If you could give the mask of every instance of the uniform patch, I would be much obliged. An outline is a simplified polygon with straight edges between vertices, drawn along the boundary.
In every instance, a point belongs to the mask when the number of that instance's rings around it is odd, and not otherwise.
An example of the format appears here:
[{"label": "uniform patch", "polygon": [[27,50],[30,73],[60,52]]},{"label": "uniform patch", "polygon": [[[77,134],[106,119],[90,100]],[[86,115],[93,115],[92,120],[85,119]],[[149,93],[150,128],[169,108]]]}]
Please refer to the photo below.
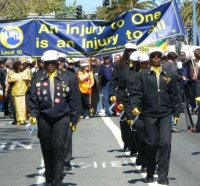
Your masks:
[{"label": "uniform patch", "polygon": [[60,101],[59,97],[58,99],[57,97],[55,100],[55,103],[59,103]]},{"label": "uniform patch", "polygon": [[163,77],[163,78],[167,83],[168,84],[171,80],[171,78]]},{"label": "uniform patch", "polygon": [[45,82],[44,81],[43,86],[48,86],[48,84],[49,83]]},{"label": "uniform patch", "polygon": [[45,88],[43,91],[43,95],[47,94],[47,90]]},{"label": "uniform patch", "polygon": [[38,81],[36,84],[36,87],[40,87],[41,85],[40,81],[39,83]]},{"label": "uniform patch", "polygon": [[66,92],[69,92],[70,88],[68,86],[66,89]]},{"label": "uniform patch", "polygon": [[64,81],[61,85],[63,89],[63,93],[65,91],[65,87],[66,87],[68,86],[64,84]]}]

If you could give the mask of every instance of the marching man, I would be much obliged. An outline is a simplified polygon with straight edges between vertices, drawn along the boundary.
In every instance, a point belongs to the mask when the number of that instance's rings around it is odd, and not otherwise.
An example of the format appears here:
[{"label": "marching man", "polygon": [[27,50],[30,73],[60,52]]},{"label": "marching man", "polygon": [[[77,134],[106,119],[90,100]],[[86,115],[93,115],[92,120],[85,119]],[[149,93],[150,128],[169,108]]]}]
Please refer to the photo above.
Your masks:
[{"label": "marching man", "polygon": [[54,186],[61,186],[63,177],[62,176],[64,166],[65,150],[68,138],[67,137],[67,132],[70,128],[70,121],[72,125],[72,130],[76,130],[78,119],[78,113],[77,98],[75,92],[74,83],[69,76],[59,70],[56,69],[57,65],[58,53],[55,51],[46,51],[42,57],[42,59],[44,62],[44,67],[45,71],[40,75],[36,77],[32,83],[31,94],[29,102],[30,117],[29,120],[32,124],[38,123],[38,137],[40,141],[46,172],[45,171],[46,182],[46,186],[52,186],[54,182]]},{"label": "marching man", "polygon": [[177,81],[175,75],[169,70],[161,67],[161,58],[164,53],[162,49],[158,48],[152,48],[148,53],[150,60],[151,67],[144,70],[139,73],[136,78],[131,99],[132,107],[133,108],[132,113],[135,115],[139,115],[142,111],[143,115],[143,119],[146,131],[145,140],[147,144],[146,150],[147,154],[147,173],[146,182],[150,183],[154,181],[154,175],[156,163],[156,152],[159,147],[158,168],[158,184],[168,185],[169,181],[167,177],[168,175],[170,158],[171,148],[171,118],[173,114],[176,124],[179,120],[180,108],[180,100],[178,94],[178,90]]}]

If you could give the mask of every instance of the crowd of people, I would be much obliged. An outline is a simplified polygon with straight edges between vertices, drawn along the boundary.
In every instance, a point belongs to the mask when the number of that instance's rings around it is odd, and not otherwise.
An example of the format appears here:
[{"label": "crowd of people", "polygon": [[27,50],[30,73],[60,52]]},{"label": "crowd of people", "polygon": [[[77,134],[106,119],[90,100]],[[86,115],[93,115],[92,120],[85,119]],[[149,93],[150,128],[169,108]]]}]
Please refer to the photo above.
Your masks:
[{"label": "crowd of people", "polygon": [[187,105],[190,110],[189,114],[197,114],[198,118],[196,126],[193,132],[200,132],[200,107],[197,106],[200,101],[200,48],[194,50],[193,54],[186,57],[186,53],[183,51],[178,54],[169,51],[166,55],[163,50],[159,48],[153,48],[149,50],[147,54],[137,51],[137,46],[132,43],[127,43],[123,54],[107,55],[74,60],[66,57],[68,55],[52,50],[46,51],[41,58],[29,60],[31,58],[22,57],[15,61],[9,59],[0,61],[0,88],[3,92],[3,107],[4,117],[10,117],[15,120],[11,124],[21,125],[26,123],[27,119],[33,124],[38,124],[38,137],[40,141],[45,164],[45,168],[46,186],[53,184],[59,186],[62,184],[62,173],[65,166],[70,171],[70,162],[72,155],[72,132],[77,129],[77,124],[80,118],[85,119],[94,118],[98,116],[105,116],[120,115],[120,125],[122,141],[124,142],[124,152],[130,151],[130,157],[137,156],[136,164],[141,166],[141,171],[147,173],[146,182],[150,183],[154,181],[154,175],[157,171],[159,184],[169,184],[168,176],[171,147],[171,133],[181,131],[177,126],[180,113],[183,112],[183,105]]}]

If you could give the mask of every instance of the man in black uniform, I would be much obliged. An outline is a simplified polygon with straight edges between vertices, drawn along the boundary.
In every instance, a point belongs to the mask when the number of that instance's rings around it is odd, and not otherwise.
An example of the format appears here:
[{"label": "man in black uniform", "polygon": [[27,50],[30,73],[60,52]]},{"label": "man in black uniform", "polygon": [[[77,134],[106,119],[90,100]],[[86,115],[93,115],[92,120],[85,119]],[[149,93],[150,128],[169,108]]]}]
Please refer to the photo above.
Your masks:
[{"label": "man in black uniform", "polygon": [[[110,86],[109,84],[110,99],[111,103],[116,101],[115,92],[116,88],[118,88],[118,108],[123,111],[125,106],[126,108],[125,101],[126,97],[128,93],[127,90],[127,86],[132,86],[132,81],[134,81],[135,73],[136,72],[134,64],[129,59],[131,54],[135,51],[136,51],[137,46],[136,45],[131,43],[126,43],[125,48],[122,58],[118,61],[114,67],[114,69],[111,77]],[[130,128],[126,120],[127,114],[126,109],[125,111],[122,117],[121,116],[120,124],[122,140],[124,143],[124,151],[127,152],[130,150],[130,156],[136,156],[137,149],[136,148],[134,141],[133,141]]]},{"label": "man in black uniform", "polygon": [[158,183],[168,185],[169,181],[167,177],[169,169],[169,164],[171,148],[171,118],[173,114],[174,118],[174,122],[177,123],[179,119],[180,109],[180,100],[178,94],[178,89],[177,82],[175,74],[168,69],[161,68],[161,58],[164,52],[159,48],[154,48],[148,51],[150,58],[151,67],[144,70],[137,75],[133,88],[133,92],[131,100],[133,109],[132,113],[135,115],[139,115],[142,110],[145,127],[146,133],[145,139],[147,144],[146,150],[147,154],[147,175],[146,180],[148,184],[154,181],[154,175],[156,160],[156,152],[159,147],[158,168]]},{"label": "man in black uniform", "polygon": [[[145,130],[142,113],[139,116],[133,126],[133,116],[131,112],[132,110],[130,100],[132,93],[133,88],[135,83],[135,76],[133,83],[132,81],[132,85],[128,87],[129,96],[127,96],[126,102],[125,106],[126,105],[125,109],[127,109],[127,123],[132,126],[132,129],[135,129],[135,140],[138,151],[138,155],[136,160],[136,164],[139,165],[141,165],[141,171],[142,173],[146,173],[147,169],[146,162],[146,149],[145,134]],[[131,54],[130,59],[132,59],[134,61],[139,61],[140,64],[137,66],[140,66],[140,72],[149,67],[149,56],[146,54],[141,54],[140,52],[140,56],[135,52]]]},{"label": "man in black uniform", "polygon": [[70,77],[63,73],[59,70],[56,70],[58,55],[55,51],[46,51],[42,57],[42,59],[44,62],[44,66],[45,72],[41,75],[36,77],[32,83],[31,94],[29,102],[29,106],[30,116],[29,121],[33,124],[38,123],[38,137],[40,141],[46,172],[45,176],[46,178],[46,186],[51,186],[54,181],[54,186],[61,186],[63,177],[62,176],[64,165],[65,152],[67,140],[67,133],[70,127],[70,120],[73,129],[76,129],[78,120],[77,107],[77,100],[74,87],[74,82],[70,78]]},{"label": "man in black uniform", "polygon": [[[81,111],[82,111],[81,104],[81,96],[78,83],[78,80],[75,74],[72,70],[71,72],[68,67],[67,69],[65,64],[67,55],[64,53],[59,53],[58,56],[59,56],[58,61],[58,68],[63,71],[63,73],[67,74],[74,82],[75,84],[75,92],[78,104],[78,115],[80,119]],[[66,145],[65,157],[64,161],[65,165],[64,166],[64,170],[69,171],[72,169],[72,166],[70,162],[72,157],[72,132],[76,131],[75,130],[74,128],[70,128],[67,133],[67,137],[68,139]]]}]

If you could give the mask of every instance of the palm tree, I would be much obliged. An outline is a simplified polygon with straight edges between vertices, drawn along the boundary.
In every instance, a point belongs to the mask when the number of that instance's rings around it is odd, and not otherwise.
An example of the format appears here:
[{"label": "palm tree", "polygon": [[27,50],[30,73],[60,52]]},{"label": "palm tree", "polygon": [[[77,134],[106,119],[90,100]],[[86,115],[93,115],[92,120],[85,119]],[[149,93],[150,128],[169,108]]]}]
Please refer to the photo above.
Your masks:
[{"label": "palm tree", "polygon": [[96,12],[97,16],[97,18],[105,20],[110,21],[114,19],[121,14],[121,13],[133,8],[136,8],[149,9],[153,8],[155,5],[152,1],[148,1],[140,2],[140,0],[112,0],[112,5],[109,7],[98,7]]},{"label": "palm tree", "polygon": [[[185,25],[192,25],[193,11],[192,1],[190,0],[184,0],[179,6],[180,11],[182,19]],[[197,25],[200,25],[200,0],[197,0],[196,7],[197,7],[196,9],[196,13]]]}]

